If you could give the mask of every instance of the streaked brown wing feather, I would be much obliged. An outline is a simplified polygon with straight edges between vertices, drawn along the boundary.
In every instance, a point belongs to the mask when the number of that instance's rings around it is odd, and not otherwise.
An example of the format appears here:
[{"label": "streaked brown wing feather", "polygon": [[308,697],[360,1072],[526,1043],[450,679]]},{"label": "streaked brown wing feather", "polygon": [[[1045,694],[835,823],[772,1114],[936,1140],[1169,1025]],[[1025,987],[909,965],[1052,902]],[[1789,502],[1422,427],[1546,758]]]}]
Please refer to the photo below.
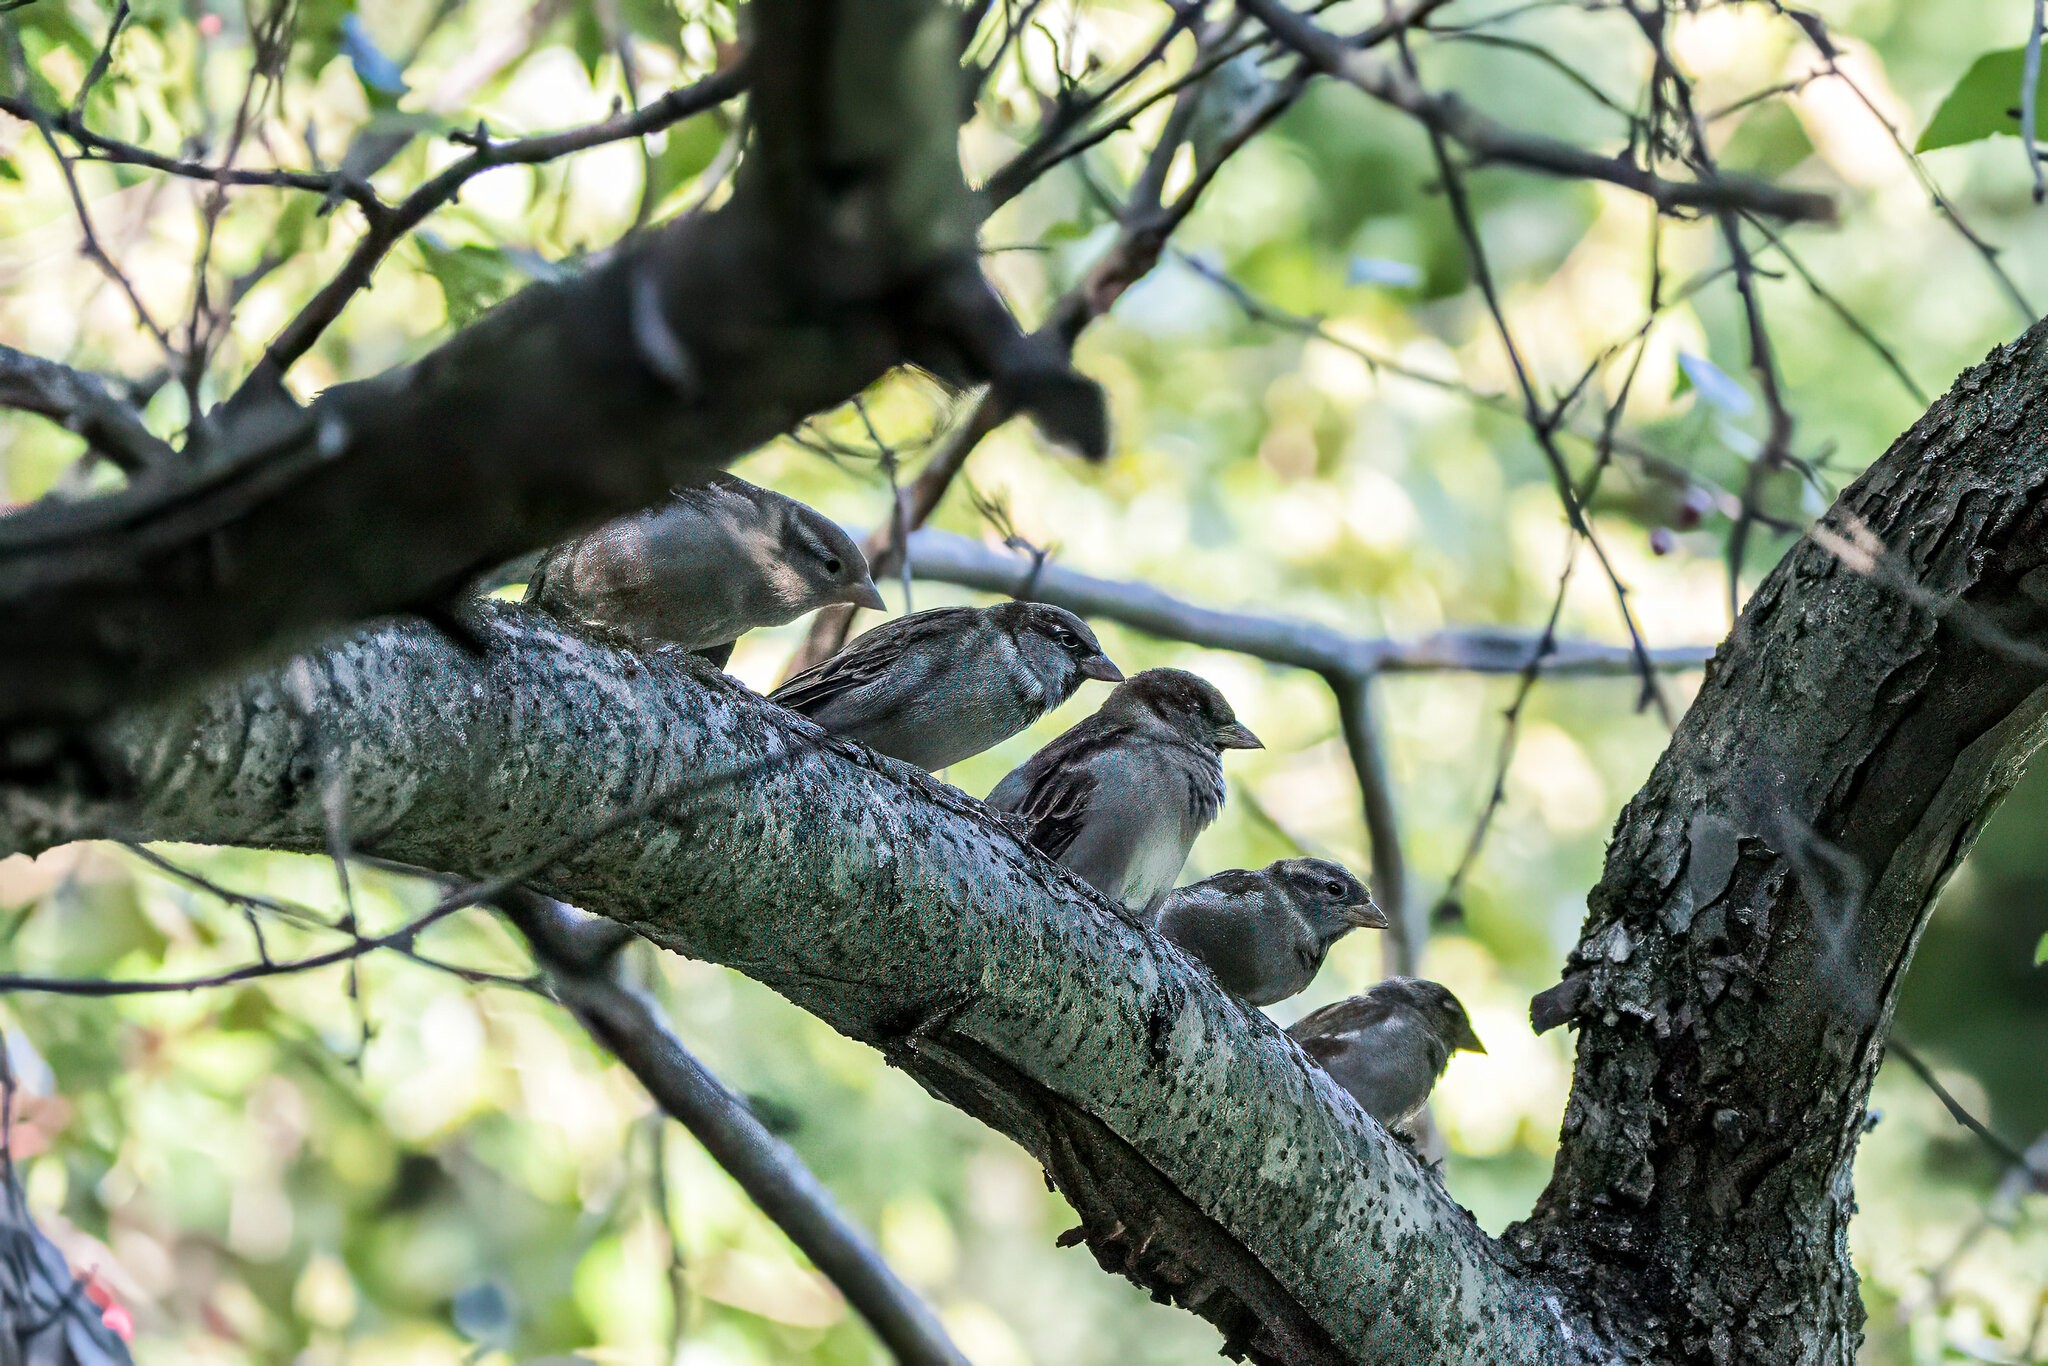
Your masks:
[{"label": "streaked brown wing feather", "polygon": [[[792,711],[806,714],[851,690],[883,677],[902,659],[908,649],[931,630],[936,612],[883,624],[853,640],[837,654],[796,675],[769,694],[769,699]],[[970,609],[940,609],[964,614]]]},{"label": "streaked brown wing feather", "polygon": [[1319,1056],[1309,1042],[1327,1043],[1337,1035],[1359,1031],[1386,1021],[1394,1011],[1390,1004],[1367,997],[1352,997],[1319,1008],[1289,1027],[1288,1032],[1315,1056]]},{"label": "streaked brown wing feather", "polygon": [[1030,842],[1053,859],[1058,859],[1073,845],[1085,821],[1090,798],[1097,784],[1094,776],[1083,767],[1060,765],[1043,771],[1029,789],[1018,812],[1028,824]]}]

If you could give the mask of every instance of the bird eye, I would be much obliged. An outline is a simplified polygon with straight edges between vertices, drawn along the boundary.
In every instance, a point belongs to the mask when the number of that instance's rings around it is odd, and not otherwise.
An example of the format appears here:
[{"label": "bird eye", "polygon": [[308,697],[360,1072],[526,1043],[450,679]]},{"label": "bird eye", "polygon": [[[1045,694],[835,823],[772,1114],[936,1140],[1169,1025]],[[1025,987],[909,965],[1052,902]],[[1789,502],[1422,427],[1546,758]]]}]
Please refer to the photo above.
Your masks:
[{"label": "bird eye", "polygon": [[1344,885],[1335,881],[1331,881],[1325,884],[1325,891],[1332,896],[1338,896],[1343,894],[1345,890]]},{"label": "bird eye", "polygon": [[841,573],[843,569],[843,565],[840,559],[836,557],[827,556],[825,563],[828,572],[835,575]]}]

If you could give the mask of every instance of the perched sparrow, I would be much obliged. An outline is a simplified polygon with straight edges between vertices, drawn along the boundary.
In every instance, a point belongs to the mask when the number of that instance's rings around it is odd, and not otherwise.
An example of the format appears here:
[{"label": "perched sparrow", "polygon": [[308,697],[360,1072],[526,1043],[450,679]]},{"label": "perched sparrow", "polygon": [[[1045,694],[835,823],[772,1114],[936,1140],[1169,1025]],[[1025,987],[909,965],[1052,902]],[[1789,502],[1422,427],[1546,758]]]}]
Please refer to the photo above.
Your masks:
[{"label": "perched sparrow", "polygon": [[858,546],[834,523],[804,504],[722,473],[701,484],[677,490],[659,506],[625,516],[547,552],[530,579],[525,601],[567,621],[598,625],[639,639],[671,643],[705,653],[723,665],[736,638],[751,629],[782,624],[828,604],[847,603],[878,609],[884,605]]},{"label": "perched sparrow", "polygon": [[908,615],[864,633],[832,657],[786,681],[769,699],[813,719],[827,730],[857,739],[882,753],[933,771],[978,754],[1019,732],[1070,697],[1085,677],[1120,683],[1124,676],[1103,653],[1092,631],[1070,611],[1040,603],[1008,602],[987,608],[946,607]]},{"label": "perched sparrow", "polygon": [[1119,685],[1096,713],[1047,744],[1002,781],[987,798],[988,805],[1021,816],[1032,844],[1111,898],[1142,911],[1173,886],[1196,836],[1213,821],[1225,798],[1220,750],[1262,748],[1261,742],[1239,722],[1221,693],[1204,679],[1181,670],[1153,668]]},{"label": "perched sparrow", "polygon": [[1290,1027],[1288,1033],[1369,1113],[1389,1130],[1407,1122],[1421,1110],[1455,1050],[1486,1052],[1459,1000],[1441,984],[1421,979],[1396,977],[1381,981],[1363,995],[1351,997],[1316,1010]]},{"label": "perched sparrow", "polygon": [[1153,928],[1206,966],[1224,989],[1254,1006],[1268,1005],[1299,993],[1312,982],[1332,944],[1355,928],[1386,929],[1388,921],[1359,880],[1341,865],[1315,857],[1279,860],[1258,871],[1230,870],[1166,893],[1151,914]]}]

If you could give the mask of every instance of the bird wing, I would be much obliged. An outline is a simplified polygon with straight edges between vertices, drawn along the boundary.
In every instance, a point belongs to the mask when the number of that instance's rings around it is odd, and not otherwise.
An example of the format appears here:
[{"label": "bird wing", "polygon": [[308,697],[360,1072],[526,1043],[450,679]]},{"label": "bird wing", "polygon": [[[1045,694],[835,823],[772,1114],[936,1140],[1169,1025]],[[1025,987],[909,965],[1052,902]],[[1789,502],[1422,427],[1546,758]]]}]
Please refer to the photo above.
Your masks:
[{"label": "bird wing", "polygon": [[1097,786],[1096,776],[1082,765],[1051,765],[1038,774],[1027,789],[1017,811],[1027,823],[1031,843],[1050,857],[1058,860],[1073,845],[1085,823],[1091,798]]},{"label": "bird wing", "polygon": [[1267,890],[1267,880],[1262,872],[1254,870],[1230,869],[1215,874],[1180,889],[1176,895],[1211,894],[1222,897],[1257,896]]},{"label": "bird wing", "polygon": [[1332,1050],[1340,1035],[1358,1032],[1387,1021],[1395,1011],[1389,1003],[1366,997],[1352,997],[1321,1007],[1294,1023],[1287,1032],[1314,1057],[1321,1061],[1325,1052]]},{"label": "bird wing", "polygon": [[887,675],[915,644],[951,627],[951,618],[971,615],[971,608],[940,609],[884,624],[859,636],[833,656],[796,675],[769,694],[769,699],[789,710],[809,715],[836,698]]},{"label": "bird wing", "polygon": [[1317,1064],[1328,1071],[1335,1060],[1356,1046],[1349,1038],[1320,1035],[1297,1037],[1297,1043]]}]

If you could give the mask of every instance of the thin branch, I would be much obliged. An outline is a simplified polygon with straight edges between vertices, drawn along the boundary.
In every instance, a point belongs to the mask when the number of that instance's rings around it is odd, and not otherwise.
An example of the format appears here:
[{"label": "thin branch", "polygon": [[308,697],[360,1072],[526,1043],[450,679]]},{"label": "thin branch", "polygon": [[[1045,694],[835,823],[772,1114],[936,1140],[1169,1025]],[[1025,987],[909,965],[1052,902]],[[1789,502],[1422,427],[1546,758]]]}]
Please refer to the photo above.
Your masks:
[{"label": "thin branch", "polygon": [[1893,122],[1854,78],[1840,66],[1838,50],[1822,16],[1777,0],[1768,0],[1772,8],[1799,28],[1823,62],[1825,73],[1839,80],[1885,132],[1938,211],[1978,255],[2026,324],[2038,317],[2029,301],[1999,261],[1999,251],[1970,226]]},{"label": "thin branch", "polygon": [[[1543,676],[1626,676],[1638,671],[1637,654],[1631,647],[1560,638],[1546,652],[1540,637],[1507,629],[1466,628],[1414,639],[1357,636],[1304,620],[1202,607],[1166,593],[1147,583],[1102,579],[1050,562],[1036,567],[1029,557],[1007,553],[955,534],[925,528],[911,536],[917,577],[1017,597],[1029,583],[1032,597],[1092,617],[1104,618],[1163,639],[1243,654],[1329,676],[1366,679],[1380,673],[1425,672],[1519,673],[1536,660]],[[1712,656],[1711,646],[1680,646],[1651,650],[1648,661],[1661,672],[1699,668]]]},{"label": "thin branch", "polygon": [[1360,792],[1362,817],[1367,832],[1371,861],[1371,891],[1390,922],[1382,938],[1383,966],[1388,976],[1414,976],[1418,970],[1421,949],[1428,935],[1428,923],[1412,913],[1396,805],[1385,757],[1385,744],[1374,713],[1373,680],[1370,675],[1334,674],[1325,676],[1337,703],[1341,728]]},{"label": "thin branch", "polygon": [[2032,22],[2024,53],[2020,102],[2020,134],[2033,183],[2032,198],[2037,205],[2048,199],[2048,173],[2044,173],[2042,149],[2037,139],[2038,99],[2041,74],[2044,33],[2048,33],[2048,0],[2034,0]]},{"label": "thin branch", "polygon": [[1901,1038],[1894,1034],[1887,1043],[1887,1052],[1898,1057],[1937,1097],[1957,1123],[1970,1132],[2007,1167],[2026,1173],[2037,1191],[2048,1194],[2048,1169],[2037,1168],[2028,1155],[1998,1134],[1968,1110],[1939,1080],[1929,1065]]},{"label": "thin branch", "polygon": [[[1164,187],[1202,93],[1199,85],[1186,86],[1118,215],[1120,233],[1084,277],[1054,303],[1036,336],[1052,340],[1066,356],[1089,325],[1108,311],[1130,286],[1155,266],[1171,237],[1187,219],[1224,164],[1298,98],[1303,82],[1295,79],[1280,83],[1219,145],[1171,203],[1163,202]],[[862,547],[873,571],[880,575],[898,567],[902,534],[920,528],[934,512],[980,442],[1013,415],[1010,405],[993,391],[980,394],[917,475],[906,495],[897,499],[898,514],[871,534]],[[817,613],[802,645],[788,664],[789,676],[820,662],[844,646],[858,609],[841,606]],[[1213,47],[1218,31],[1212,30],[1204,45]]]},{"label": "thin branch", "polygon": [[372,220],[389,209],[365,182],[332,172],[245,169],[216,166],[203,161],[169,156],[94,132],[73,111],[44,111],[24,97],[0,95],[0,111],[32,124],[44,118],[53,130],[62,134],[78,147],[81,161],[132,165],[183,178],[217,185],[280,188],[345,197],[358,204]]},{"label": "thin branch", "polygon": [[114,395],[101,377],[0,345],[0,406],[31,412],[52,419],[84,439],[88,446],[131,475],[172,464],[177,458],[173,448],[148,430],[133,407]]},{"label": "thin branch", "polygon": [[[166,332],[157,324],[130,279],[101,243],[75,172],[73,159],[65,154],[57,142],[52,120],[45,112],[30,103],[28,117],[57,162],[81,231],[81,251],[126,297],[140,325],[153,337],[169,361],[176,365],[177,353]],[[10,27],[6,32],[8,53],[23,91],[32,89],[26,55],[18,34]]]},{"label": "thin branch", "polygon": [[1673,181],[1661,178],[1623,156],[1607,157],[1556,140],[1516,131],[1477,112],[1453,94],[1432,92],[1395,66],[1366,57],[1345,42],[1306,20],[1279,0],[1240,0],[1242,7],[1260,19],[1282,41],[1322,71],[1411,116],[1435,134],[1455,142],[1481,162],[1498,162],[1561,177],[1602,181],[1643,194],[1664,210],[1749,211],[1792,221],[1833,221],[1836,209],[1830,196],[1780,187],[1747,177],[1719,176]]},{"label": "thin branch", "polygon": [[[1629,594],[1584,510],[1556,435],[1571,397],[1547,413],[1538,399],[1534,377],[1515,340],[1484,247],[1463,178],[1448,149],[1449,134],[1435,124],[1425,124],[1451,215],[1466,249],[1473,276],[1510,363],[1522,400],[1524,421],[1549,466],[1567,523],[1591,550],[1608,583],[1637,661],[1641,690],[1639,705],[1655,705],[1668,726],[1673,717],[1659,686],[1647,644],[1629,602]],[[1413,59],[1404,39],[1400,46],[1402,59],[1412,71]]]},{"label": "thin branch", "polygon": [[507,141],[494,141],[483,126],[457,138],[473,149],[399,202],[372,216],[366,231],[342,267],[280,331],[243,387],[281,384],[285,373],[339,316],[348,302],[364,287],[390,248],[433,213],[456,198],[471,178],[500,166],[538,164],[611,142],[639,138],[706,111],[739,95],[747,86],[744,66],[735,64],[689,86],[672,90],[651,104],[578,129]]},{"label": "thin branch", "polygon": [[896,1359],[911,1366],[965,1366],[967,1358],[951,1343],[937,1317],[896,1275],[793,1150],[779,1139],[684,1046],[650,998],[624,985],[610,969],[610,953],[593,956],[577,942],[577,913],[547,897],[521,888],[496,897],[495,904],[520,928],[548,973],[554,995],[582,1021],[593,1037],[629,1069],[666,1113],[684,1126],[746,1193],[847,1299]]}]

